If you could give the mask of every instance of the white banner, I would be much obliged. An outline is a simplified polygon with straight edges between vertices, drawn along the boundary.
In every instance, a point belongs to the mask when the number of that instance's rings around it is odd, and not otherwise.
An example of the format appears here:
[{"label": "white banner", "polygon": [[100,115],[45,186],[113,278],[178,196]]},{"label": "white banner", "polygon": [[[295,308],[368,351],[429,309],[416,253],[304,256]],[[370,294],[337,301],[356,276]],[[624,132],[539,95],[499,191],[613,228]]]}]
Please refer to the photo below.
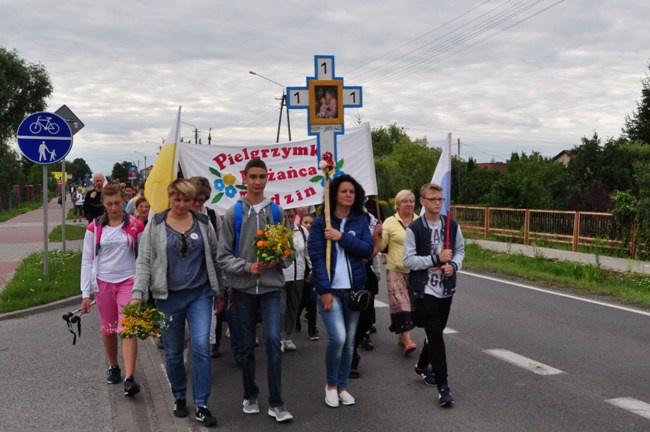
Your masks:
[{"label": "white banner", "polygon": [[[219,214],[224,214],[246,191],[244,180],[244,168],[247,162],[254,158],[260,158],[266,163],[269,176],[264,195],[285,208],[291,208],[322,204],[324,189],[321,172],[318,167],[318,145],[316,137],[307,140],[257,145],[226,145],[210,146],[185,143],[179,143],[179,160],[184,177],[201,176],[206,177],[212,185],[212,195],[205,205],[212,208]],[[369,124],[365,123],[358,127],[346,129],[345,135],[338,135],[338,162],[339,170],[334,175],[341,173],[350,174],[362,185],[367,195],[377,195],[377,189],[370,128]]]}]

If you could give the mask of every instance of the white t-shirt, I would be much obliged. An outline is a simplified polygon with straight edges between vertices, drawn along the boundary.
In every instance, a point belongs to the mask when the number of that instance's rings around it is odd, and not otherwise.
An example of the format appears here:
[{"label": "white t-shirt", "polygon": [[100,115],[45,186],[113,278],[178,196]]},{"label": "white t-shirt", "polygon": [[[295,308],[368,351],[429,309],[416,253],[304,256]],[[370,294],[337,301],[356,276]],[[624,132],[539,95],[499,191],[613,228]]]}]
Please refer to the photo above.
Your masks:
[{"label": "white t-shirt", "polygon": [[[440,298],[445,298],[450,296],[444,295],[443,290],[442,281],[443,277],[441,269],[439,268],[433,268],[429,270],[429,279],[425,289],[425,293]],[[434,223],[427,221],[431,230],[431,251],[435,254],[439,253],[443,250],[445,242],[442,233],[442,224],[440,220]]]},{"label": "white t-shirt", "polygon": [[97,278],[106,282],[117,283],[123,281],[135,275],[135,249],[130,245],[133,240],[129,236],[122,228],[122,226],[112,227],[107,225],[102,227],[102,233],[100,241],[100,249],[97,258]]},{"label": "white t-shirt", "polygon": [[[334,289],[351,289],[351,284],[350,275],[345,250],[340,246],[339,242],[333,242],[337,251],[337,258],[334,264],[336,270],[330,286]],[[340,232],[344,232],[346,220],[344,217],[341,221]]]}]

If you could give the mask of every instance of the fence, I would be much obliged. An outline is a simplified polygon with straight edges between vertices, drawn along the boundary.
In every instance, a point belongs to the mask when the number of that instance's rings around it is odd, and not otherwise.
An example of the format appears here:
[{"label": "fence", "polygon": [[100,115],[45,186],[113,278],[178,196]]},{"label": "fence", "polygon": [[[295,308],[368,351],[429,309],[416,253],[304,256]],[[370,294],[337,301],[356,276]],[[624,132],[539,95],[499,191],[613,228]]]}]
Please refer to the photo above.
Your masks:
[{"label": "fence", "polygon": [[461,224],[463,231],[488,237],[489,236],[520,242],[527,245],[533,242],[549,243],[570,245],[572,250],[576,251],[581,246],[591,247],[595,246],[619,251],[622,247],[621,232],[611,213],[520,209],[500,208],[454,205],[452,209],[452,215]]},{"label": "fence", "polygon": [[10,191],[4,191],[0,192],[0,211],[3,211],[15,208],[20,208],[20,203],[33,202],[36,198],[42,194],[41,184],[37,185],[14,185]]}]

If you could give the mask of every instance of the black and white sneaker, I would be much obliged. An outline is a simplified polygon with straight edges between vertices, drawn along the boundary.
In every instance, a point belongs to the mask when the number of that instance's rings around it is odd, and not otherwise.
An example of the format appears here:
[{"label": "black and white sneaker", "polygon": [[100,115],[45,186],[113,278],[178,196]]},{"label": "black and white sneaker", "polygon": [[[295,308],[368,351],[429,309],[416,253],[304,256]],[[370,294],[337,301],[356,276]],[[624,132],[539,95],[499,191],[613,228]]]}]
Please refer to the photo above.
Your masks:
[{"label": "black and white sneaker", "polygon": [[420,368],[417,362],[414,368],[414,371],[417,375],[421,377],[424,383],[429,386],[436,386],[436,380],[434,375],[431,370],[428,366],[425,368]]},{"label": "black and white sneaker", "polygon": [[195,420],[203,424],[207,427],[216,426],[217,424],[217,419],[211,413],[208,408],[204,407],[197,407],[195,413]]},{"label": "black and white sneaker", "polygon": [[175,401],[173,408],[173,413],[175,417],[183,418],[188,416],[188,411],[186,405],[186,399],[184,398],[177,398]]},{"label": "black and white sneaker", "polygon": [[439,405],[442,407],[450,407],[453,405],[454,401],[453,397],[450,390],[448,386],[445,385],[439,389]]},{"label": "black and white sneaker", "polygon": [[309,338],[311,341],[315,341],[319,340],[319,332],[317,327],[313,327],[313,328],[308,329],[308,332]]},{"label": "black and white sneaker", "polygon": [[125,396],[133,396],[140,392],[140,385],[134,380],[133,376],[128,376],[124,381],[124,392]]},{"label": "black and white sneaker", "polygon": [[107,382],[110,384],[116,384],[120,382],[121,380],[121,370],[119,366],[120,365],[114,365],[109,368],[107,374]]}]

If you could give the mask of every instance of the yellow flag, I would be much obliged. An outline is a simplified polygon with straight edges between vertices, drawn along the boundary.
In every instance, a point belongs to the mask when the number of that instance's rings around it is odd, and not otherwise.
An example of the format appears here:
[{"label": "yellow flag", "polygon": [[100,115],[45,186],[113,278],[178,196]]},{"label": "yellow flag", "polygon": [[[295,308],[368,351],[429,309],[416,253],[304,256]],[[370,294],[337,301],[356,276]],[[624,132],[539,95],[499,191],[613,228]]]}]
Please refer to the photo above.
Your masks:
[{"label": "yellow flag", "polygon": [[179,139],[180,125],[181,107],[179,106],[176,122],[169,132],[167,139],[156,159],[152,169],[146,181],[145,188],[145,197],[150,204],[151,210],[154,214],[160,212],[168,208],[168,201],[167,188],[172,180],[176,180],[178,168],[177,143]]}]

